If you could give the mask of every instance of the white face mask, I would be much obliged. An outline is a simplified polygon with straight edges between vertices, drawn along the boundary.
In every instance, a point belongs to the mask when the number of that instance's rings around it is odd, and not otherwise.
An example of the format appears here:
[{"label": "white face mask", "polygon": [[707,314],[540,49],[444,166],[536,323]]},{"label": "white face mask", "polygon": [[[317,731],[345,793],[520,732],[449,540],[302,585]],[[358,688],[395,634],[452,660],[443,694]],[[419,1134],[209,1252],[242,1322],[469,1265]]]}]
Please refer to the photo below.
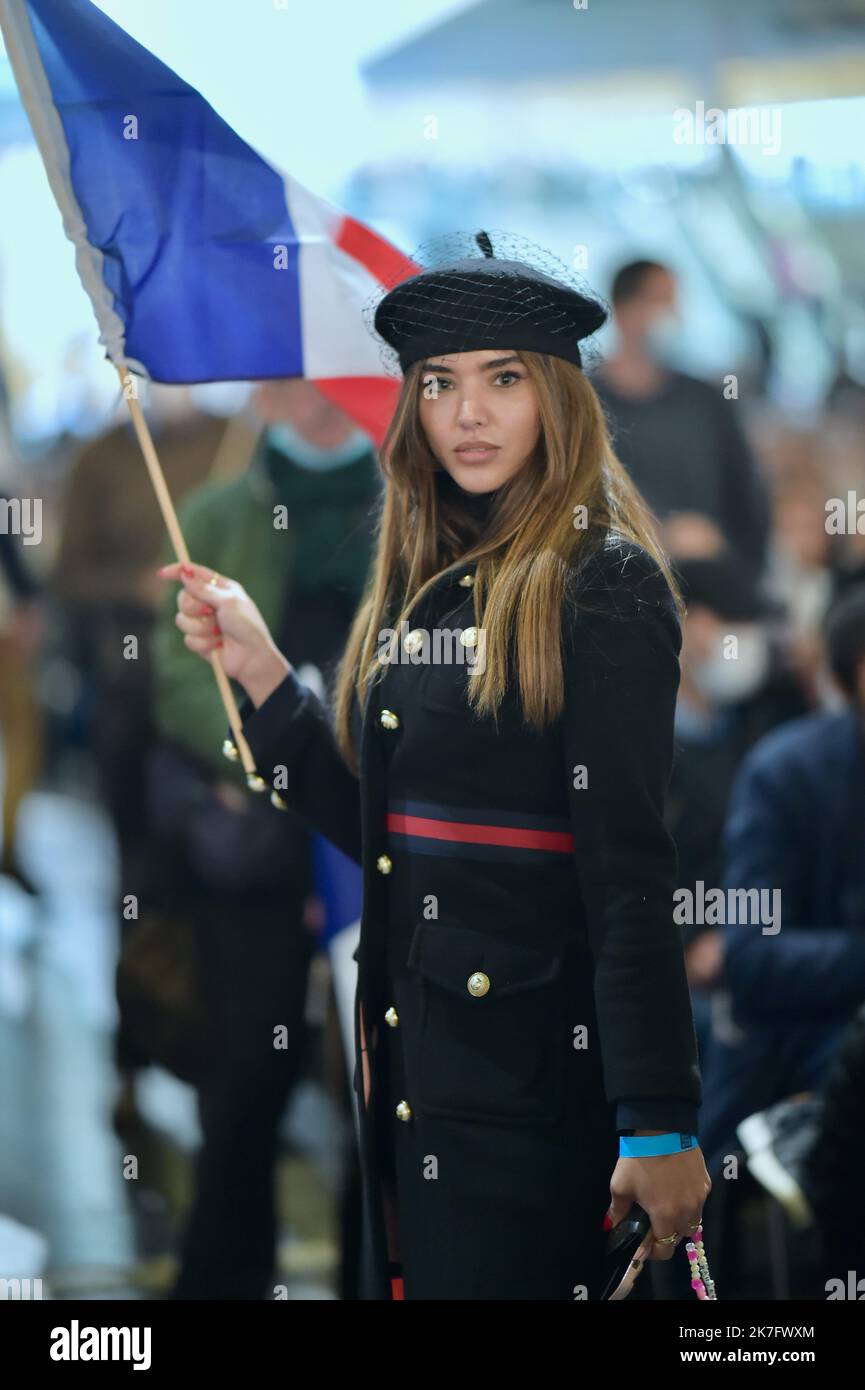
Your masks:
[{"label": "white face mask", "polygon": [[771,650],[768,638],[762,627],[749,625],[724,634],[738,637],[737,656],[725,656],[725,643],[720,641],[710,656],[699,666],[694,675],[694,683],[706,698],[720,704],[734,703],[745,699],[756,692],[764,683],[771,667]]},{"label": "white face mask", "polygon": [[688,362],[687,339],[681,321],[676,314],[666,310],[653,321],[646,334],[645,343],[648,353],[657,364],[673,369],[684,368]]},{"label": "white face mask", "polygon": [[368,454],[372,447],[371,439],[360,429],[356,429],[339,445],[328,448],[323,448],[307,440],[289,422],[278,422],[269,426],[267,433],[269,443],[285,454],[300,467],[315,471],[323,471],[347,465]]}]

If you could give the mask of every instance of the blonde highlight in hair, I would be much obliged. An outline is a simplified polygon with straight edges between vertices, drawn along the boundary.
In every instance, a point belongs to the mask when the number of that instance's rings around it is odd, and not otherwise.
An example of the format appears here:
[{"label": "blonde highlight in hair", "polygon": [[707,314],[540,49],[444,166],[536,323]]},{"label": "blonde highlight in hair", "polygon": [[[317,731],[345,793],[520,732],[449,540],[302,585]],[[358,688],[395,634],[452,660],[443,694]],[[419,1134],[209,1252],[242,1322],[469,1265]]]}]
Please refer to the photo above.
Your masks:
[{"label": "blonde highlight in hair", "polygon": [[[343,756],[357,774],[360,762],[350,729],[353,698],[364,708],[371,683],[383,674],[381,638],[386,631],[397,631],[441,574],[458,563],[474,565],[475,624],[485,630],[485,666],[468,683],[470,706],[478,712],[495,718],[508,686],[510,652],[519,654],[514,666],[525,723],[539,732],[562,714],[564,691],[560,636],[562,606],[575,568],[613,530],[646,548],[668,581],[680,618],[685,609],[659,540],[653,515],[612,449],[602,407],[592,384],[577,365],[552,355],[521,351],[519,356],[536,392],[540,422],[539,444],[521,469],[500,487],[481,536],[471,518],[438,492],[435,475],[439,467],[421,424],[419,407],[424,375],[421,361],[409,368],[381,452],[385,484],[373,563],[339,668],[336,693],[336,738]],[[574,517],[583,506],[588,525],[577,528]]]}]

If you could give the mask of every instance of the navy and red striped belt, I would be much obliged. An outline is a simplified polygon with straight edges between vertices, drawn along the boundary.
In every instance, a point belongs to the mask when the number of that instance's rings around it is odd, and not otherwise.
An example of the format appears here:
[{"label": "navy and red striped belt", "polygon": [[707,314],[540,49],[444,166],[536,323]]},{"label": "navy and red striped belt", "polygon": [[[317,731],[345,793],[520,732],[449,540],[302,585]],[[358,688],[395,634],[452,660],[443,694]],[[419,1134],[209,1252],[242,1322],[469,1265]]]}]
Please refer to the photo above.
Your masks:
[{"label": "navy and red striped belt", "polygon": [[386,826],[395,846],[424,854],[516,862],[539,862],[571,855],[575,844],[569,817],[450,806],[412,800],[388,800]]}]

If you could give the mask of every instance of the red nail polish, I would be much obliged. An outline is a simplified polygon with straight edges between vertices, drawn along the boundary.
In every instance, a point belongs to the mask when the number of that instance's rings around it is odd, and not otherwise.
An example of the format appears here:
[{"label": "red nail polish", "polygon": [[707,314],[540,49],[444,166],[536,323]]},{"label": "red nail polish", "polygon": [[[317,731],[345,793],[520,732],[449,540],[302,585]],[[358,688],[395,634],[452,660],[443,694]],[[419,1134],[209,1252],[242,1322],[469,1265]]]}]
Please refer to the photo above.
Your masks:
[{"label": "red nail polish", "polygon": [[214,625],[212,629],[213,634],[217,635],[220,633],[220,629],[218,625]]},{"label": "red nail polish", "polygon": [[184,575],[191,577],[194,575],[194,570],[190,567],[186,565],[182,565],[181,570]]},{"label": "red nail polish", "polygon": [[612,1228],[613,1224],[612,1217],[608,1213],[604,1215],[603,1223],[602,1223],[604,1231],[608,1231]]}]

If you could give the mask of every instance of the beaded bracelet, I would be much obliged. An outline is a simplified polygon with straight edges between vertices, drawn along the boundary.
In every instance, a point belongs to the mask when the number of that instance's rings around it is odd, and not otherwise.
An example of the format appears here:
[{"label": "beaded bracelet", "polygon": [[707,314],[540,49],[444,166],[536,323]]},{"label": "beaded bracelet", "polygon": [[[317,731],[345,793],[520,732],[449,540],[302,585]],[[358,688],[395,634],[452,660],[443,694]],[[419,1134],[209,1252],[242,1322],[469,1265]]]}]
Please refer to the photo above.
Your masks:
[{"label": "beaded bracelet", "polygon": [[703,1228],[701,1223],[695,1230],[694,1239],[687,1242],[685,1248],[687,1257],[690,1263],[691,1273],[691,1286],[701,1301],[717,1300],[714,1281],[711,1277],[703,1243]]}]

